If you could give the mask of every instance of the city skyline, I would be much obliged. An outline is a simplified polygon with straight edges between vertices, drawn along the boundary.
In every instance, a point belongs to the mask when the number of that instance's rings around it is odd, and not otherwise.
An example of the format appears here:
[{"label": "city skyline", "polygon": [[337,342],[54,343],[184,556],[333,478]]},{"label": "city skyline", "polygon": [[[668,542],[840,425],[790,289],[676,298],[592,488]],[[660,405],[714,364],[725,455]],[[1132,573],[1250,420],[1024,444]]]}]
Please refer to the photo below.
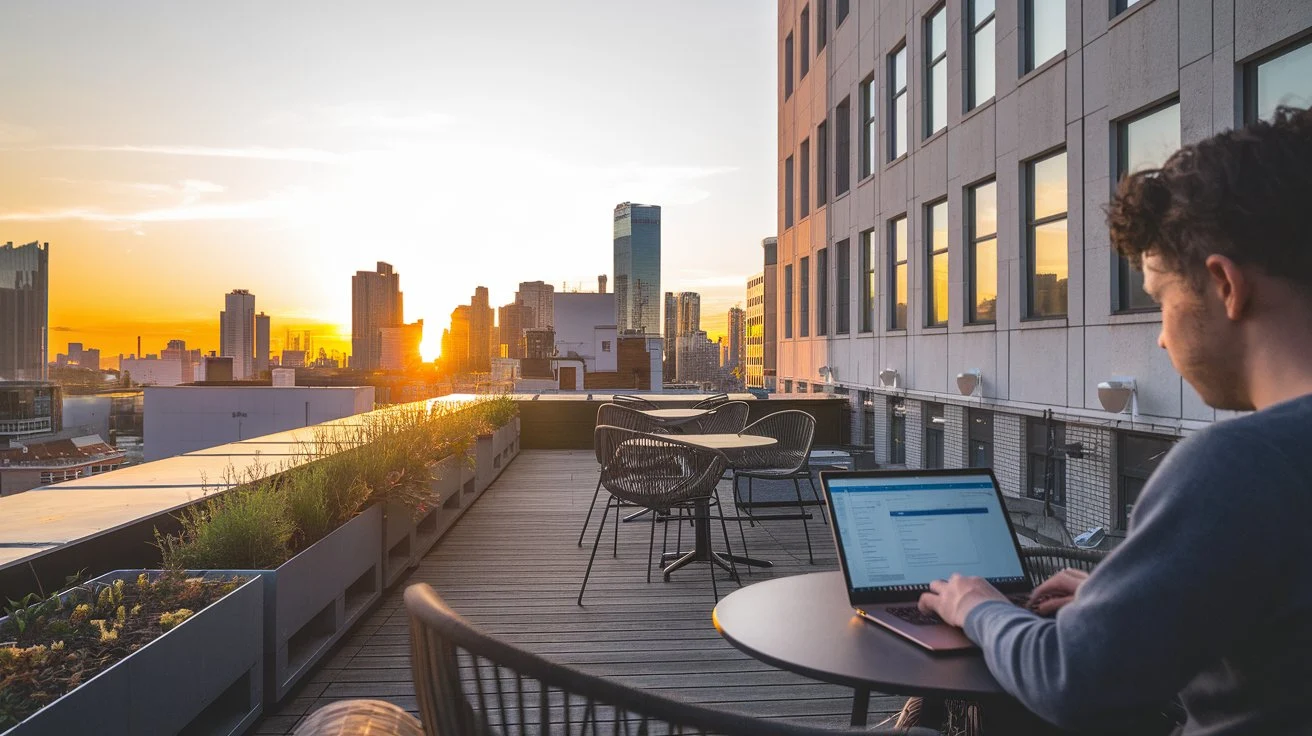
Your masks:
[{"label": "city skyline", "polygon": [[[521,280],[589,288],[611,265],[611,208],[619,201],[655,201],[664,207],[664,285],[702,293],[717,323],[727,307],[742,300],[740,283],[754,268],[754,243],[774,230],[774,15],[772,7],[736,2],[709,9],[688,1],[643,8],[643,25],[626,24],[636,4],[596,2],[549,9],[525,2],[511,9],[400,3],[388,15],[344,4],[328,12],[247,2],[216,9],[77,3],[57,9],[34,5],[15,12],[0,33],[17,62],[0,73],[9,95],[0,120],[0,163],[10,174],[0,185],[0,242],[51,242],[50,342],[98,344],[111,368],[118,354],[134,353],[137,336],[150,345],[181,338],[207,352],[220,346],[211,295],[242,287],[260,295],[274,335],[310,329],[324,348],[349,351],[349,275],[381,259],[425,285],[406,311],[439,324],[476,284],[488,286],[492,304],[508,303]],[[492,44],[520,48],[550,85],[522,85],[523,59],[490,57],[476,50]],[[434,358],[439,337],[429,331],[423,357]],[[490,247],[512,268],[487,268]],[[652,71],[640,86],[626,83],[636,70]],[[604,56],[629,63],[600,66],[586,60]],[[297,54],[285,54],[285,38],[298,38]],[[707,125],[741,134],[706,136]],[[55,67],[38,62],[54,55],[69,62]],[[342,55],[342,48],[370,48],[367,55]],[[222,38],[242,37],[241,54]],[[629,29],[619,37],[605,31],[619,23]],[[696,53],[669,55],[670,43]],[[467,58],[483,58],[482,66],[468,70]],[[479,35],[451,29],[489,28]]]}]

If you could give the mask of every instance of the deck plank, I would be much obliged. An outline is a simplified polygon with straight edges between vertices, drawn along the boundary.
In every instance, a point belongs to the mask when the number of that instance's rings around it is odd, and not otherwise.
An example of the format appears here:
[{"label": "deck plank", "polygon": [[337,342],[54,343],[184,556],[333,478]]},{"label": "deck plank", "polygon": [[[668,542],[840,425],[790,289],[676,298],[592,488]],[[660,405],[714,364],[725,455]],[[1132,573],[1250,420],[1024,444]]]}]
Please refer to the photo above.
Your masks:
[{"label": "deck plank", "polygon": [[[338,699],[372,697],[392,701],[414,712],[416,706],[408,653],[408,622],[401,596],[405,585],[422,582],[432,585],[454,609],[489,633],[571,667],[673,697],[731,711],[810,724],[844,726],[850,713],[852,690],[783,672],[739,652],[717,635],[709,616],[715,603],[707,564],[689,565],[664,583],[658,572],[646,583],[646,568],[651,526],[646,521],[620,525],[617,551],[612,556],[613,518],[608,521],[582,607],[574,603],[591,548],[592,533],[582,549],[575,545],[598,477],[591,451],[523,451],[412,572],[382,600],[284,704],[271,708],[254,732],[286,735],[307,712]],[[831,534],[818,517],[808,522],[816,564],[809,564],[801,521],[742,525],[750,555],[772,560],[776,566],[742,574],[743,583],[837,568]],[[871,700],[870,723],[877,723],[898,710],[904,698],[875,695]],[[682,525],[682,543],[676,547],[678,524],[667,529],[670,550],[690,548],[692,529]],[[726,574],[716,571],[720,597],[739,587]],[[742,542],[736,521],[729,523],[729,543],[741,555]],[[723,532],[714,528],[714,548],[724,549]],[[655,545],[659,553],[665,528],[658,524]],[[728,500],[728,482],[720,484],[723,497]]]}]

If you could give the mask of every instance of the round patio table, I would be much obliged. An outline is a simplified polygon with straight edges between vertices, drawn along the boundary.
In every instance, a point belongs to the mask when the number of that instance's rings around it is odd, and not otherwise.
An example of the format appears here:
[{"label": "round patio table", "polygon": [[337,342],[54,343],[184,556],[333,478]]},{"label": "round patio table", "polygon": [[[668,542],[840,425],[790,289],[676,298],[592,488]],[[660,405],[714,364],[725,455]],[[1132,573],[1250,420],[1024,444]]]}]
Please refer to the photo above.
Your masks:
[{"label": "round patio table", "polygon": [[980,701],[1010,699],[988,670],[979,650],[950,653],[933,653],[858,616],[850,605],[842,572],[822,572],[771,579],[742,588],[724,597],[713,610],[713,622],[721,635],[741,651],[773,666],[811,678],[855,688],[851,725],[865,725],[871,689],[887,693],[944,698],[960,698]]},{"label": "round patio table", "polygon": [[656,419],[665,420],[689,420],[700,416],[708,412],[706,409],[677,408],[668,408],[666,409],[657,409],[641,410],[641,413]]}]

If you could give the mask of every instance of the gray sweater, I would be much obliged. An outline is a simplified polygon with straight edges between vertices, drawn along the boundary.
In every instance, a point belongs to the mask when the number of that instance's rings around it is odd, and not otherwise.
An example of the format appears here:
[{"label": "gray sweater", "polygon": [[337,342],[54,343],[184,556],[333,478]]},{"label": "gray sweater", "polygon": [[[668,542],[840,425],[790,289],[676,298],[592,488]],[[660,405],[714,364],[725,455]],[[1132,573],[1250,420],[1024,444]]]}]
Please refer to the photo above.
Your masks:
[{"label": "gray sweater", "polygon": [[1178,693],[1188,713],[1184,735],[1312,733],[1312,396],[1304,396],[1253,414],[1214,425],[1173,447],[1146,485],[1134,509],[1127,538],[1082,585],[1076,600],[1047,620],[1007,603],[989,602],[975,608],[964,623],[967,635],[982,648],[989,668],[1004,688],[1040,717],[1066,728],[1112,730],[1131,714],[1164,703]]}]

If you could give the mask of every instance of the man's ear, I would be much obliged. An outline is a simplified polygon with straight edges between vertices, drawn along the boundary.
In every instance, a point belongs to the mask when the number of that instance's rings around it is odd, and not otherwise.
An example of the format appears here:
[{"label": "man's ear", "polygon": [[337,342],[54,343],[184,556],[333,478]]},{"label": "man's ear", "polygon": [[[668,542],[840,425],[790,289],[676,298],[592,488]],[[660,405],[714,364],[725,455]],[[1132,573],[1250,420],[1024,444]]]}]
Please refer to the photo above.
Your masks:
[{"label": "man's ear", "polygon": [[1204,264],[1208,277],[1204,288],[1211,291],[1224,306],[1227,317],[1232,321],[1238,321],[1249,309],[1252,296],[1252,281],[1244,271],[1231,259],[1222,255],[1214,254],[1207,257]]}]

